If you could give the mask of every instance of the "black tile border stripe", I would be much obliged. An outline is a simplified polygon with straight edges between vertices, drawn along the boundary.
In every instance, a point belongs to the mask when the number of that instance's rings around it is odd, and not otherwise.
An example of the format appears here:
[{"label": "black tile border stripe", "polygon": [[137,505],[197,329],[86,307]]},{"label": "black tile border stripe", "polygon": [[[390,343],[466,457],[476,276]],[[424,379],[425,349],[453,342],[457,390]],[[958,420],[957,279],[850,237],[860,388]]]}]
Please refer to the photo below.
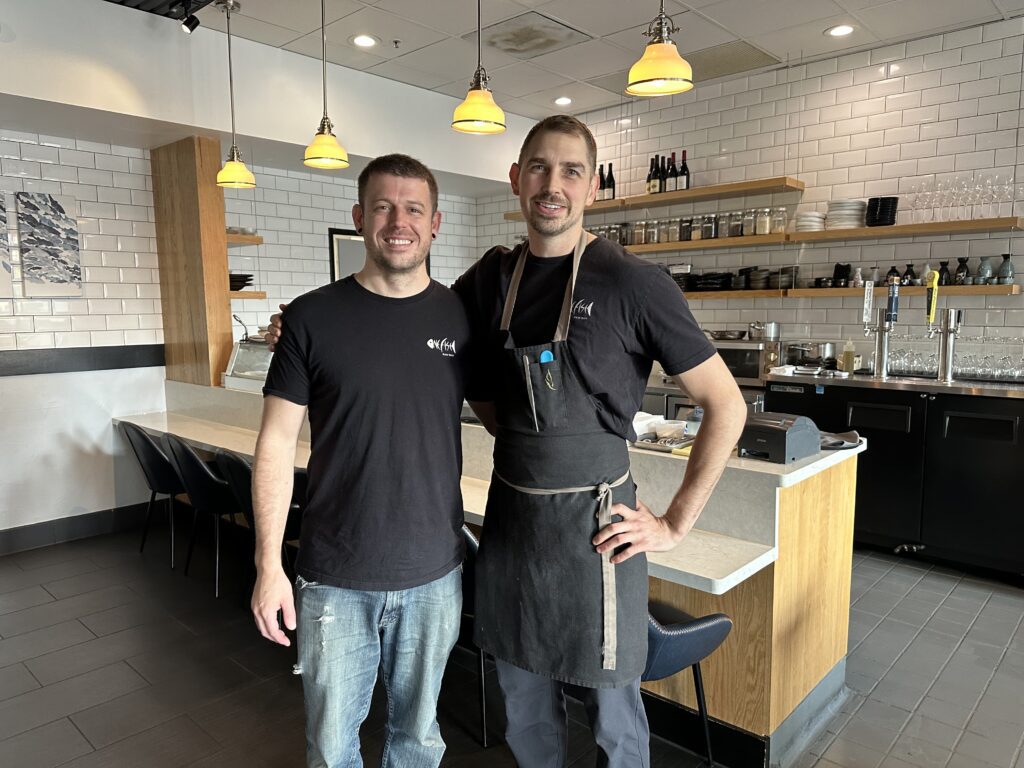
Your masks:
[{"label": "black tile border stripe", "polygon": [[164,348],[163,344],[136,345],[62,348],[58,349],[16,350],[0,351],[0,377],[26,375],[164,366],[165,362]]},{"label": "black tile border stripe", "polygon": [[145,517],[146,503],[110,509],[7,529],[0,531],[0,556],[109,533],[118,532],[140,527]]}]

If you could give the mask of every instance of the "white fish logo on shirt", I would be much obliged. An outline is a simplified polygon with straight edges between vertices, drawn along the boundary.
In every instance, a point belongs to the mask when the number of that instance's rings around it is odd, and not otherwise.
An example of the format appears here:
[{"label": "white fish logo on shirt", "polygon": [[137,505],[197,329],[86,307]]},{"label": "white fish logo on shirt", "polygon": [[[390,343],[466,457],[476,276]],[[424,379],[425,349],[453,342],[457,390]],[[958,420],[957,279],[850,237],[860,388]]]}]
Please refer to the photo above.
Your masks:
[{"label": "white fish logo on shirt", "polygon": [[450,357],[456,355],[456,348],[455,341],[446,337],[443,339],[427,339],[427,347],[438,351],[444,356]]},{"label": "white fish logo on shirt", "polygon": [[572,309],[572,317],[575,319],[586,319],[591,318],[594,302],[583,299],[574,302]]}]

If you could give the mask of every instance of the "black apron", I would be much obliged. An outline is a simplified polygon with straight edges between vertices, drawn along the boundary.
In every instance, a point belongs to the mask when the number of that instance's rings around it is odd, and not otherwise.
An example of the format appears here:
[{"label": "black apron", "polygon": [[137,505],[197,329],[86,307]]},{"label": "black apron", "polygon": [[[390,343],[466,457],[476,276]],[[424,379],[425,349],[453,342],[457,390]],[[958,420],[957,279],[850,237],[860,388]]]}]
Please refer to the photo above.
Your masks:
[{"label": "black apron", "polygon": [[478,558],[475,631],[476,644],[497,658],[526,670],[564,682],[595,688],[619,687],[639,678],[646,664],[648,583],[646,557],[641,554],[613,567],[609,554],[599,555],[590,541],[597,531],[613,520],[610,513],[613,502],[636,507],[635,486],[630,477],[626,440],[605,430],[596,417],[601,404],[584,390],[568,341],[574,289],[587,236],[584,231],[574,251],[571,277],[567,286],[555,338],[548,343],[527,347],[516,347],[509,329],[528,249],[521,245],[500,324],[504,342],[495,401],[498,429],[495,442],[494,464]]}]

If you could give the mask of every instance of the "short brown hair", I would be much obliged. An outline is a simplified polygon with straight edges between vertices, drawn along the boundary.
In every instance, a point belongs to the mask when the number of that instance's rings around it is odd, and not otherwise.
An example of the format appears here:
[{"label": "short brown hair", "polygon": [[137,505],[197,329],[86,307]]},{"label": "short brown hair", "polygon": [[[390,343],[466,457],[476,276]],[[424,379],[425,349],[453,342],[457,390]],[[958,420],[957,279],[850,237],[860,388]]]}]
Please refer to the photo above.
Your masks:
[{"label": "short brown hair", "polygon": [[521,147],[518,161],[521,166],[527,149],[535,137],[541,133],[554,132],[577,136],[585,142],[591,171],[596,170],[597,164],[597,146],[593,135],[586,125],[573,116],[560,114],[546,117],[534,125],[526,136]]},{"label": "short brown hair", "polygon": [[402,154],[390,154],[377,157],[370,161],[360,173],[358,179],[358,198],[360,206],[364,207],[364,199],[366,187],[370,177],[376,174],[396,176],[406,178],[421,179],[427,183],[431,195],[432,210],[436,212],[438,205],[438,187],[436,179],[430,170],[421,162],[409,156]]}]

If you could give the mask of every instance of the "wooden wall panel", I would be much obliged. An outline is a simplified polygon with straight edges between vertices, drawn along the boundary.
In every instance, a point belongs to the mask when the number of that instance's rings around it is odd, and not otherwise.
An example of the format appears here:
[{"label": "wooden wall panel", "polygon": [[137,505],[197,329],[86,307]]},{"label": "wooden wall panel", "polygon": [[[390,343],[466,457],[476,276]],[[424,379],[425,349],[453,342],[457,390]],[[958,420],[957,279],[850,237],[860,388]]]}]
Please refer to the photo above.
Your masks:
[{"label": "wooden wall panel", "polygon": [[153,150],[151,156],[167,374],[167,378],[188,383],[218,386],[230,354],[232,341],[228,278],[224,199],[222,190],[216,186],[216,175],[220,167],[220,141],[203,137],[190,137]]}]

